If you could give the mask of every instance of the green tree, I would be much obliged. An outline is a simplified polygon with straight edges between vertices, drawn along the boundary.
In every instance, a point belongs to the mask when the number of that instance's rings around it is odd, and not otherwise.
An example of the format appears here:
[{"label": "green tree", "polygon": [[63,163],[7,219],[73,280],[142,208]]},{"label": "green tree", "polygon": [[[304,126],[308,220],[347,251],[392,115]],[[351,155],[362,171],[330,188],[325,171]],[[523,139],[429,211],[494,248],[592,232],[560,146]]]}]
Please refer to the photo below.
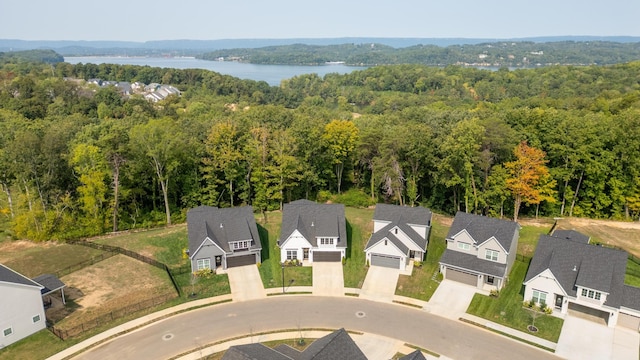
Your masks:
[{"label": "green tree", "polygon": [[348,163],[353,155],[358,139],[358,130],[353,122],[346,120],[333,120],[325,126],[324,132],[322,136],[322,140],[330,155],[334,168],[337,181],[337,192],[341,194],[341,185],[345,163]]},{"label": "green tree", "polygon": [[107,165],[104,156],[96,145],[78,144],[72,150],[70,162],[78,176],[81,184],[78,188],[80,207],[84,213],[85,219],[85,225],[88,230],[88,235],[95,235],[104,232],[104,204],[106,200],[107,186],[104,181],[108,177],[107,170]]}]

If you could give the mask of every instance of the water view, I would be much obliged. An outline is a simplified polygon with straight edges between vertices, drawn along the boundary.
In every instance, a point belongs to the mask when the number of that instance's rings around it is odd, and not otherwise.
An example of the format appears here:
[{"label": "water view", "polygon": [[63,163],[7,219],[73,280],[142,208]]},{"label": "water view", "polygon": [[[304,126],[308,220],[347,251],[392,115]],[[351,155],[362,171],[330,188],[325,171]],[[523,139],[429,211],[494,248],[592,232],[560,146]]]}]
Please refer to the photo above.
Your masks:
[{"label": "water view", "polygon": [[294,77],[298,75],[315,73],[322,77],[329,73],[336,73],[343,74],[358,70],[366,69],[366,67],[350,66],[339,64],[312,66],[270,65],[262,65],[224,61],[210,61],[197,59],[189,57],[175,57],[165,58],[143,57],[65,57],[65,61],[72,64],[85,63],[99,64],[106,63],[125,65],[135,65],[167,68],[184,69],[193,68],[209,70],[243,79],[247,79],[259,81],[264,81],[273,86],[278,86],[282,80]]}]

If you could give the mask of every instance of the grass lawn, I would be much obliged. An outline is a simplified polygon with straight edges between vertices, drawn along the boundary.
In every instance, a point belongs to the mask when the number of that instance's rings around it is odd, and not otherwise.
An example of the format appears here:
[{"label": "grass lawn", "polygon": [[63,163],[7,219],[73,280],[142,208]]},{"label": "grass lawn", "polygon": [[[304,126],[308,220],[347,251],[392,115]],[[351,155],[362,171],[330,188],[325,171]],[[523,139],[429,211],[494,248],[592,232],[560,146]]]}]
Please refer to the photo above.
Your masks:
[{"label": "grass lawn", "polygon": [[227,274],[218,274],[207,277],[196,277],[189,273],[188,273],[175,276],[176,281],[181,289],[182,294],[181,298],[185,301],[189,301],[227,294],[231,292]]},{"label": "grass lawn", "polygon": [[51,242],[41,243],[37,243],[22,240],[18,241],[8,241],[0,242],[0,262],[14,270],[30,278],[47,273],[55,273],[68,267],[90,259],[103,253],[103,251],[82,246]]},{"label": "grass lawn", "polygon": [[532,257],[535,251],[540,235],[544,234],[548,234],[549,230],[551,229],[552,223],[547,226],[543,225],[539,226],[535,225],[522,225],[519,235],[518,244],[518,248],[517,253],[526,257]]},{"label": "grass lawn", "polygon": [[[528,264],[523,262],[515,261],[509,281],[500,293],[500,296],[496,298],[479,294],[475,294],[467,311],[469,313],[500,324],[528,333],[527,327],[532,321],[532,312],[523,307],[522,283],[526,274]],[[535,326],[540,330],[535,335],[541,338],[557,343],[563,323],[562,319],[554,317],[550,315],[539,315],[535,320]]]},{"label": "grass lawn", "polygon": [[347,207],[345,210],[347,219],[348,245],[346,252],[346,261],[343,269],[344,277],[344,286],[347,288],[361,288],[367,273],[366,260],[366,256],[364,248],[373,230],[373,225],[372,220],[374,209],[359,209]]},{"label": "grass lawn", "polygon": [[[265,288],[282,287],[282,272],[280,254],[280,249],[277,244],[277,240],[280,234],[282,215],[280,211],[267,212],[267,222],[264,221],[264,217],[260,214],[256,214],[256,220],[262,243],[262,262],[259,267],[259,272]],[[286,284],[293,280],[292,286],[312,286],[312,267],[290,266],[284,269],[285,279]]]},{"label": "grass lawn", "polygon": [[629,259],[627,263],[627,266],[625,280],[625,284],[637,287],[640,287],[640,264],[637,263]]},{"label": "grass lawn", "polygon": [[116,235],[100,237],[92,239],[93,242],[121,247],[155,259],[166,264],[171,267],[181,266],[189,262],[182,257],[183,250],[188,248],[188,240],[186,223],[169,227],[165,227],[151,230],[128,232],[120,233]]},{"label": "grass lawn", "polygon": [[422,267],[418,268],[414,267],[413,272],[411,276],[401,275],[399,277],[396,289],[396,294],[399,295],[418,299],[428,301],[436,290],[442,277],[439,273],[439,260],[446,248],[445,238],[448,231],[449,227],[433,220],[426,259],[423,263]]}]

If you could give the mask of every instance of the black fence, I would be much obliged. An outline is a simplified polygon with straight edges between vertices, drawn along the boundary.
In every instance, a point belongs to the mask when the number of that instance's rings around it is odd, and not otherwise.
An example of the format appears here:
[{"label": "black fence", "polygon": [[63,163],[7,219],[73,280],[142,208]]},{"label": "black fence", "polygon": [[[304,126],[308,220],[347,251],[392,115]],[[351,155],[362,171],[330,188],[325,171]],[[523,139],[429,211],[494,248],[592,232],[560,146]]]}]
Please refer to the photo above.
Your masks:
[{"label": "black fence", "polygon": [[96,243],[84,240],[71,240],[66,243],[85,246],[115,254],[121,254],[146,263],[161,269],[165,270],[171,281],[178,295],[181,296],[182,294],[180,287],[174,277],[170,268],[165,264],[156,260],[126,249],[115,246]]},{"label": "black fence", "polygon": [[107,259],[117,254],[115,253],[109,252],[105,252],[89,259],[73,265],[67,267],[63,269],[56,272],[55,274],[58,278],[80,270],[86,267],[90,266]]},{"label": "black fence", "polygon": [[69,328],[59,327],[53,325],[48,328],[51,332],[63,340],[74,337],[103,325],[107,324],[139,311],[155,307],[177,297],[174,293],[169,294],[164,294],[138,302],[102,315],[75,326]]}]

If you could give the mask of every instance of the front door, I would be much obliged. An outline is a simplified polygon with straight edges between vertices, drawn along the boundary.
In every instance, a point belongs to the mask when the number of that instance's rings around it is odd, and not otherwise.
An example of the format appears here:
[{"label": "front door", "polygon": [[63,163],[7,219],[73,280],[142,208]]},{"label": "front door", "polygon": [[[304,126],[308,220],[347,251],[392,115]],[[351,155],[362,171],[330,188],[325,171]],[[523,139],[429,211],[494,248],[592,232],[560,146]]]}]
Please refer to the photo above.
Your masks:
[{"label": "front door", "polygon": [[308,260],[309,258],[309,248],[303,248],[303,260]]},{"label": "front door", "polygon": [[555,307],[556,309],[560,309],[562,308],[563,300],[563,296],[559,295],[556,295],[555,300]]},{"label": "front door", "polygon": [[414,259],[415,257],[415,251],[411,250],[410,249],[409,257],[410,259]]},{"label": "front door", "polygon": [[215,256],[215,268],[217,268],[221,266],[222,264],[222,257],[220,256]]}]

